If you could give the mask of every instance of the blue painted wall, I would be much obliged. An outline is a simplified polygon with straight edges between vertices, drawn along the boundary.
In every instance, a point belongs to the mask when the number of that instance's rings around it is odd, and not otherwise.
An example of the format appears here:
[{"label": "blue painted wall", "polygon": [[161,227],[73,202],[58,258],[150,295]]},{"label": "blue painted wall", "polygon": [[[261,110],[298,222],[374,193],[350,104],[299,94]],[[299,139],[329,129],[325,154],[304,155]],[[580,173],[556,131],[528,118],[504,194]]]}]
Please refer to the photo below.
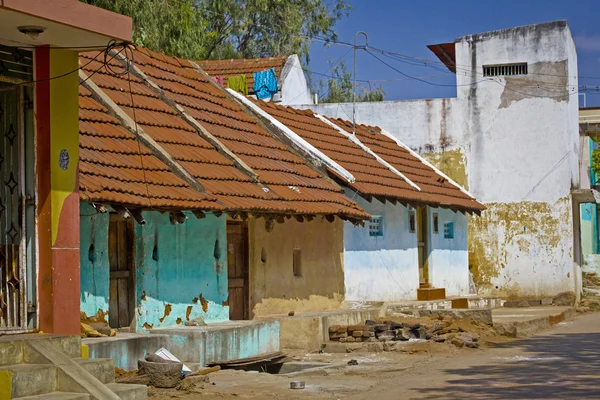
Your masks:
[{"label": "blue painted wall", "polygon": [[80,294],[81,311],[89,317],[96,315],[108,314],[109,280],[109,261],[107,248],[108,240],[109,213],[96,213],[96,209],[89,204],[82,202],[80,206]]},{"label": "blue painted wall", "polygon": [[200,220],[190,213],[184,224],[171,225],[168,214],[163,215],[157,212],[144,212],[143,216],[147,222],[144,226],[136,225],[136,279],[137,329],[164,327],[182,324],[187,320],[202,316],[206,322],[215,322],[228,320],[229,308],[225,303],[228,297],[226,235],[226,216],[216,217],[211,214]]},{"label": "blue painted wall", "polygon": [[[356,196],[355,201],[370,214],[383,216],[383,236],[370,236],[368,221],[364,227],[354,226],[347,221],[344,225],[344,278],[346,293],[346,300],[365,301],[404,300],[411,300],[416,299],[419,277],[417,243],[417,235],[409,231],[408,209],[401,205],[383,204],[377,200],[370,202]],[[347,194],[352,197],[351,193]]]},{"label": "blue painted wall", "polygon": [[[446,296],[459,296],[469,294],[468,247],[468,217],[460,213],[457,213],[450,210],[438,208],[428,208],[428,221],[429,225],[428,232],[430,248],[431,250],[428,261],[429,273],[429,281],[433,287],[446,288]],[[454,227],[454,235],[452,239],[448,239],[444,237],[444,222],[452,222]],[[435,234],[433,227],[433,216],[434,212],[438,214],[439,233]]]},{"label": "blue painted wall", "polygon": [[[168,215],[153,211],[142,213],[147,222],[143,227],[135,223],[136,313],[136,330],[144,332],[145,328],[174,326],[184,324],[186,320],[201,317],[207,322],[228,321],[229,309],[226,303],[228,297],[226,235],[226,216],[216,217],[211,214],[200,220],[190,214],[184,224],[172,225]],[[110,277],[108,247],[109,213],[97,214],[91,205],[82,202],[80,231],[81,249],[80,263],[81,267],[81,310],[88,316],[96,315],[100,311],[105,314],[109,313],[109,293]]]}]

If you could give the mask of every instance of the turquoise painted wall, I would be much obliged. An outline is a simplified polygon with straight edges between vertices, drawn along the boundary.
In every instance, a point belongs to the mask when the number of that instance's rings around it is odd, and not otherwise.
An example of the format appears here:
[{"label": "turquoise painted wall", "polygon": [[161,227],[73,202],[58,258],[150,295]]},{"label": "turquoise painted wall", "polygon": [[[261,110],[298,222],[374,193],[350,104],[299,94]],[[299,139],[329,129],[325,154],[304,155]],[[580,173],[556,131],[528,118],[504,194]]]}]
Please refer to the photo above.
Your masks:
[{"label": "turquoise painted wall", "polygon": [[[184,224],[172,225],[168,215],[152,211],[142,213],[147,222],[144,226],[135,223],[136,297],[136,329],[143,332],[147,328],[166,327],[184,324],[186,320],[201,317],[207,322],[216,322],[228,320],[229,308],[226,304],[228,296],[226,236],[226,216],[216,217],[211,214],[200,220],[190,214]],[[108,246],[109,213],[97,214],[94,208],[86,203],[81,203],[81,219],[80,230],[81,250],[80,254],[81,280],[80,310],[88,316],[96,315],[99,311],[107,316],[108,322],[110,276]]]},{"label": "turquoise painted wall", "polygon": [[141,331],[145,328],[167,327],[185,323],[186,320],[201,317],[207,322],[216,322],[229,320],[229,308],[226,303],[228,297],[226,235],[226,216],[217,217],[209,213],[205,219],[198,219],[190,213],[184,224],[171,225],[168,214],[163,215],[157,212],[144,212],[143,216],[147,222],[144,226],[136,225],[136,278],[137,330]]},{"label": "turquoise painted wall", "polygon": [[96,213],[96,209],[89,204],[82,202],[80,206],[80,300],[80,309],[89,317],[99,314],[108,314],[109,280],[109,261],[107,248],[108,242],[109,213]]}]

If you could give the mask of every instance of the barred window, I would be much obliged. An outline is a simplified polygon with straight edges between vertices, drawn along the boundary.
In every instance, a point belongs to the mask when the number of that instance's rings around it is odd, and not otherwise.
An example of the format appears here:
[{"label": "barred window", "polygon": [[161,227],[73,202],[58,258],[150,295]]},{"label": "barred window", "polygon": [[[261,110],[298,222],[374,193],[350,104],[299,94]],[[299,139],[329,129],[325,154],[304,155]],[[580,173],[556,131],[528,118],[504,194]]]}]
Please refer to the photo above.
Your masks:
[{"label": "barred window", "polygon": [[369,235],[372,236],[383,236],[383,217],[381,216],[374,216],[370,219],[369,224]]},{"label": "barred window", "polygon": [[528,75],[528,63],[516,63],[514,64],[490,65],[483,65],[483,76],[509,76]]}]

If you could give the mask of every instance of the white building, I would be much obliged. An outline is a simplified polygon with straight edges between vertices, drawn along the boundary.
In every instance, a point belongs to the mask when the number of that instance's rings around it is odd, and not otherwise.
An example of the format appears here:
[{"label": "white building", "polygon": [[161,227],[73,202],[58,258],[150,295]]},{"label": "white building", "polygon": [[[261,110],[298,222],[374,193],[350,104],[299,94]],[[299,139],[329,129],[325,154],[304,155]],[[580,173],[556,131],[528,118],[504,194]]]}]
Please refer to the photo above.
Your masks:
[{"label": "white building", "polygon": [[[454,42],[428,46],[452,72],[456,73],[457,97],[422,100],[356,103],[356,119],[358,123],[380,126],[429,159],[453,179],[464,186],[488,208],[480,218],[469,218],[469,263],[479,294],[491,294],[507,296],[544,296],[566,291],[580,292],[580,270],[579,231],[579,207],[573,205],[590,199],[589,192],[580,191],[577,56],[574,42],[567,21],[558,21],[459,37]],[[322,104],[306,106],[318,113],[332,117],[352,115],[352,104]]]}]

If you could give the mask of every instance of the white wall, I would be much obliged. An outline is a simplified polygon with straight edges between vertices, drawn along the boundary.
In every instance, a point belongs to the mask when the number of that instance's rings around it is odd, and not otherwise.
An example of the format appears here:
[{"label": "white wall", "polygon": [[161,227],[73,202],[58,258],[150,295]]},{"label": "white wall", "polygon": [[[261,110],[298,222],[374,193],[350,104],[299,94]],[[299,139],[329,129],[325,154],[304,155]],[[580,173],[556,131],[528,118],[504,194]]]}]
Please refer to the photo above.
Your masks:
[{"label": "white wall", "polygon": [[[428,262],[430,284],[434,287],[445,288],[447,296],[463,296],[469,294],[468,244],[467,216],[444,209],[432,208],[428,208],[428,219],[429,227],[428,231],[430,251]],[[451,240],[444,237],[444,222],[453,222],[454,226],[454,236]],[[433,224],[433,214],[438,213],[438,234],[434,233]]]},{"label": "white wall", "polygon": [[304,70],[297,55],[289,56],[283,69],[280,75],[282,100],[280,104],[284,105],[311,104],[313,103],[311,91],[309,89]]},{"label": "white wall", "polygon": [[[373,215],[382,215],[384,222],[384,235],[380,237],[369,236],[369,226],[367,222],[364,227],[354,226],[347,221],[344,225],[344,278],[347,301],[366,301],[415,300],[419,283],[419,277],[417,243],[417,235],[409,232],[408,209],[400,205],[395,206],[390,203],[383,204],[375,199],[370,203],[361,198],[354,198],[358,205]],[[348,193],[351,198],[353,193]]]},{"label": "white wall", "polygon": [[[482,264],[479,277],[487,292],[510,295],[544,295],[574,289],[573,244],[573,225],[570,206],[570,189],[579,185],[579,149],[576,51],[569,27],[564,21],[560,21],[461,37],[456,42],[457,98],[363,103],[356,104],[356,122],[381,126],[409,146],[423,152],[442,152],[442,142],[446,142],[448,150],[457,148],[465,155],[468,190],[489,208],[483,224],[472,218],[470,224],[473,233],[469,247],[471,256],[476,255],[476,262]],[[490,81],[475,83],[483,80],[483,65],[511,63],[527,61],[529,74],[524,77],[497,77]],[[352,104],[306,105],[322,115],[344,118],[352,114]],[[557,238],[553,233],[561,229],[561,237]]]}]

